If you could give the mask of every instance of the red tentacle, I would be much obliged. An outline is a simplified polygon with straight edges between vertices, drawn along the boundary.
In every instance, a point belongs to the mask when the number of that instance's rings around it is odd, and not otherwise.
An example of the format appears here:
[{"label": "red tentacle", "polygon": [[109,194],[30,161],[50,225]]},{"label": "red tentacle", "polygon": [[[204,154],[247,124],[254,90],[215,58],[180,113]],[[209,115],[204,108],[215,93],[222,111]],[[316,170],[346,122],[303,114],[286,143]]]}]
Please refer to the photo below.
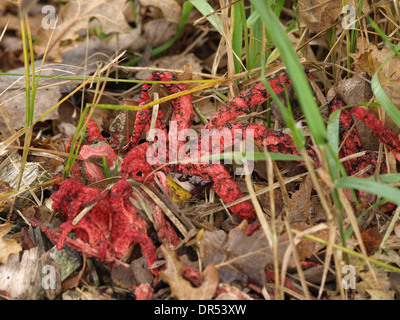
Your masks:
[{"label": "red tentacle", "polygon": [[[210,129],[223,126],[224,125],[235,120],[238,115],[247,114],[252,111],[252,107],[265,102],[271,98],[268,92],[262,83],[258,83],[250,88],[242,92],[236,97],[219,110],[211,117],[209,122],[204,127],[204,129]],[[286,74],[268,80],[268,82],[277,94],[283,91],[287,88],[291,86],[291,81]]]}]

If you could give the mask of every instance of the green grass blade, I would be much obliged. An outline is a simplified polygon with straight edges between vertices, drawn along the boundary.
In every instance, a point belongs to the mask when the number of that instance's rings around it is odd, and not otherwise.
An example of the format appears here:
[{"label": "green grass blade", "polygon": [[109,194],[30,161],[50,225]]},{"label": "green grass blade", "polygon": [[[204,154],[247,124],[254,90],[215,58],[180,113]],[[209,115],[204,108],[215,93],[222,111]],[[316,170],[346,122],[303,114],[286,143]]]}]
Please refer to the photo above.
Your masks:
[{"label": "green grass blade", "polygon": [[277,17],[279,17],[284,6],[285,2],[285,0],[278,0],[275,5],[274,12],[275,13]]},{"label": "green grass blade", "polygon": [[[103,153],[102,161],[103,165],[104,177],[107,179],[111,177],[110,169],[108,165],[107,160],[104,154]],[[108,182],[111,183],[111,181]]]},{"label": "green grass blade", "polygon": [[338,155],[339,141],[339,123],[341,110],[337,110],[334,112],[330,114],[327,126],[327,139],[330,146],[334,154]]},{"label": "green grass blade", "polygon": [[32,122],[30,119],[33,118],[33,112],[31,108],[31,87],[30,78],[28,48],[28,41],[26,35],[26,23],[25,19],[21,17],[21,33],[23,49],[24,65],[25,75],[25,81],[26,103],[26,126],[30,126]]},{"label": "green grass blade", "polygon": [[367,17],[374,28],[380,35],[383,39],[392,49],[392,53],[387,57],[376,71],[372,78],[371,83],[371,87],[373,92],[375,96],[381,104],[384,109],[391,119],[395,122],[398,127],[400,127],[400,112],[387,95],[383,89],[379,81],[378,75],[379,71],[383,68],[385,64],[389,61],[396,55],[400,60],[400,53],[398,52],[400,48],[400,42],[396,47],[392,43],[375,22],[369,17]]},{"label": "green grass blade", "polygon": [[[387,184],[396,183],[400,182],[400,174],[398,173],[394,173],[390,174],[384,174],[379,176],[380,181],[383,183]],[[375,179],[374,177],[370,177],[366,179]]]},{"label": "green grass blade", "polygon": [[[82,142],[84,135],[85,130],[86,132],[85,120],[86,116],[91,108],[85,108],[79,120],[79,122],[70,146],[69,155],[67,159],[63,174],[63,180],[64,180],[69,177],[72,167],[78,155],[79,149]],[[81,134],[79,141],[78,142],[79,134],[80,132]]]},{"label": "green grass blade", "polygon": [[221,28],[223,25],[221,18],[217,15],[213,14],[214,10],[209,3],[205,0],[189,0],[190,3],[194,5],[199,12],[204,16],[207,16],[207,19],[216,30],[223,36],[224,33],[222,32]]},{"label": "green grass blade", "polygon": [[247,19],[247,27],[250,28],[254,27],[257,21],[259,21],[260,16],[259,15],[257,11],[253,11]]},{"label": "green grass blade", "polygon": [[243,10],[242,2],[237,2],[232,7],[232,14],[233,18],[232,27],[232,48],[235,54],[234,57],[234,67],[236,73],[240,73],[243,70],[241,61],[238,61],[238,58],[241,58],[242,54],[243,40],[243,33],[242,24],[243,26],[242,16],[243,16],[241,11]]},{"label": "green grass blade", "polygon": [[261,66],[261,54],[264,54],[263,49],[263,43],[265,42],[264,35],[264,26],[262,22],[259,17],[258,13],[252,6],[252,12],[249,18],[255,19],[249,23],[248,19],[247,24],[250,29],[249,50],[250,50],[249,61],[247,61],[247,68],[249,71],[253,69]]},{"label": "green grass blade", "polygon": [[392,202],[400,206],[400,190],[396,188],[390,186],[381,182],[378,182],[371,179],[360,178],[350,177],[346,177],[338,180],[334,183],[335,188],[351,189],[362,190],[369,193],[379,196]]}]

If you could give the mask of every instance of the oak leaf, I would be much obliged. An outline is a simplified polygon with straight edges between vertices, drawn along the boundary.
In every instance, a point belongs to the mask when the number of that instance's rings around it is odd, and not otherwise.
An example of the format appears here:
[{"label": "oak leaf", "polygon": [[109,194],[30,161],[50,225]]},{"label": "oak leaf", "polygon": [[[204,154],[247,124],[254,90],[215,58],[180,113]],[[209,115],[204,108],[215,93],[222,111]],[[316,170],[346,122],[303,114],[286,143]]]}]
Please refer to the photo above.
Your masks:
[{"label": "oak leaf", "polygon": [[293,193],[290,200],[290,204],[292,217],[292,221],[304,221],[308,219],[309,215],[309,210],[311,206],[311,200],[312,182],[310,176],[306,176],[300,184],[299,190]]},{"label": "oak leaf", "polygon": [[331,1],[333,0],[299,0],[298,5],[299,18],[301,27],[308,27],[312,33],[317,33],[333,25],[338,16],[341,14],[342,2],[341,0]]},{"label": "oak leaf", "polygon": [[4,238],[11,229],[13,224],[7,223],[0,225],[0,263],[2,264],[6,264],[9,257],[11,255],[19,253],[22,249],[21,245],[15,240],[14,239],[10,239]]},{"label": "oak leaf", "polygon": [[[297,244],[296,249],[299,256],[300,262],[308,258],[311,258],[312,255],[315,254],[323,248],[325,247],[325,245],[312,240],[306,238],[302,238],[302,240]],[[302,222],[295,222],[291,224],[291,228],[299,231],[303,231],[312,227],[306,223]],[[329,239],[329,231],[325,229],[320,230],[313,234],[316,237],[328,241]]]},{"label": "oak leaf", "polygon": [[[265,270],[267,266],[273,264],[274,259],[273,252],[263,231],[260,229],[250,236],[245,235],[248,224],[245,219],[240,225],[230,231],[228,235],[227,240],[222,246],[216,246],[211,243],[204,244],[204,254],[201,258],[204,265],[214,264],[218,269],[219,276],[222,282],[230,283],[235,280],[238,280],[245,283],[254,283],[262,287],[266,282]],[[290,245],[287,233],[283,233],[278,238],[278,261],[281,265],[286,248]],[[290,258],[289,263],[289,267],[295,267],[294,261]]]},{"label": "oak leaf", "polygon": [[375,253],[375,252],[379,247],[383,239],[383,237],[379,232],[378,228],[377,227],[373,227],[368,229],[361,233],[361,236],[367,251],[368,256],[369,256]]},{"label": "oak leaf", "polygon": [[[54,33],[50,47],[52,50],[48,57],[58,60],[60,59],[60,43],[64,41],[77,39],[79,36],[79,31],[87,29],[91,20],[95,18],[99,21],[103,34],[120,33],[128,33],[130,28],[124,17],[123,10],[126,0],[99,0],[95,1],[87,0],[70,0],[62,9],[58,17],[58,21]],[[51,28],[47,29],[41,28],[38,33],[38,44],[34,50],[39,54],[43,54],[45,50],[51,34],[53,30]]]},{"label": "oak leaf", "polygon": [[219,282],[218,272],[214,265],[210,265],[202,272],[203,280],[200,286],[196,288],[191,285],[189,281],[186,280],[181,276],[184,269],[183,263],[177,259],[175,251],[170,251],[162,244],[161,249],[162,253],[166,261],[166,268],[162,271],[160,271],[160,278],[170,286],[172,296],[180,300],[210,300],[214,295],[217,289]]},{"label": "oak leaf", "polygon": [[[308,27],[312,33],[317,33],[326,29],[330,28],[335,22],[338,17],[342,14],[343,6],[343,0],[299,0],[298,5],[299,18],[301,27]],[[353,7],[356,11],[357,5],[356,0],[347,0],[346,4]],[[368,12],[369,8],[367,1],[364,1],[362,10],[364,13]],[[347,12],[348,16],[350,17],[352,13]]]}]

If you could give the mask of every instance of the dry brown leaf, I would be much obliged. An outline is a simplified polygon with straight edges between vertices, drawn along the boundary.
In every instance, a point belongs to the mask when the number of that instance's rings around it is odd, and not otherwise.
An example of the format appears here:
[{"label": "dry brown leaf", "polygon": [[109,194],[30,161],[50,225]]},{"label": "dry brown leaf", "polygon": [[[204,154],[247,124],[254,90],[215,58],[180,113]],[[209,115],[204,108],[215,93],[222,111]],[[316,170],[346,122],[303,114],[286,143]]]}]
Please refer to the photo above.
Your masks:
[{"label": "dry brown leaf", "polygon": [[145,283],[152,283],[154,279],[154,276],[146,266],[147,266],[147,262],[144,256],[139,258],[134,260],[130,263],[130,271],[132,274],[134,278],[135,284],[138,285]]},{"label": "dry brown leaf", "polygon": [[[329,90],[327,96],[327,100],[330,101],[335,97],[342,99],[347,105],[352,105],[352,106],[367,102],[373,97],[373,94],[370,83],[365,80],[369,78],[368,72],[364,71],[351,78],[343,80],[333,85]],[[372,135],[371,134],[371,130],[361,121],[356,121],[356,128],[363,146],[367,150],[372,150],[377,151],[379,146],[379,140]],[[376,108],[370,108],[371,111],[377,114]]]},{"label": "dry brown leaf", "polygon": [[393,294],[391,294],[381,290],[371,289],[367,289],[366,291],[370,296],[371,300],[394,300]]},{"label": "dry brown leaf", "polygon": [[383,237],[379,232],[378,228],[376,227],[368,229],[361,233],[361,236],[367,251],[368,256],[369,256],[375,253],[375,252],[379,247],[383,239]]},{"label": "dry brown leaf", "polygon": [[299,18],[301,27],[308,27],[312,33],[317,33],[333,25],[333,24],[337,18],[341,13],[342,7],[343,5],[341,0],[299,0],[298,5]]},{"label": "dry brown leaf", "polygon": [[[349,262],[357,270],[357,274],[360,278],[356,284],[356,291],[361,294],[365,298],[375,299],[373,300],[380,299],[393,299],[393,292],[391,292],[391,284],[389,278],[388,273],[381,269],[376,268],[373,270],[366,268],[365,261],[354,259]],[[380,256],[374,256],[374,258],[377,258],[381,261],[386,261],[380,259]]]},{"label": "dry brown leaf", "polygon": [[[364,38],[359,38],[357,41],[357,46],[358,52],[352,55],[355,61],[356,71],[366,71],[370,77],[372,77],[388,56],[392,54],[392,50],[387,48],[378,49],[374,44],[367,42]],[[378,79],[382,87],[388,96],[398,109],[400,107],[400,92],[399,88],[400,84],[400,60],[394,55],[378,72]],[[397,133],[399,133],[399,129],[391,119],[386,119],[386,124]]]},{"label": "dry brown leaf", "polygon": [[[10,187],[8,182],[4,181],[0,181],[0,195],[2,195],[14,191],[14,189]],[[8,210],[11,203],[11,199],[4,198],[0,200],[0,212]]]},{"label": "dry brown leaf", "polygon": [[[325,245],[309,239],[303,238],[300,242],[296,247],[299,257],[300,261],[304,261],[305,259],[309,258],[320,250],[325,247]],[[296,230],[303,231],[312,227],[304,222],[296,222],[291,224],[291,227]],[[329,239],[329,231],[325,229],[317,232],[313,234],[315,236],[326,241],[330,240]]]},{"label": "dry brown leaf", "polygon": [[[275,215],[279,215],[283,212],[284,206],[282,195],[282,193],[280,189],[274,189],[273,192],[273,196],[275,204]],[[270,200],[270,196],[269,192],[266,192],[258,196],[259,201],[262,206],[264,211],[269,215],[271,215],[270,210],[271,203]],[[257,191],[265,188],[267,186],[264,184],[254,184],[255,191]],[[256,171],[257,163],[261,162],[256,160],[255,165],[255,169]],[[265,167],[265,162],[263,162],[263,166]]]},{"label": "dry brown leaf", "polygon": [[91,300],[89,301],[98,300],[115,300],[114,298],[107,294],[100,291],[97,287],[93,286],[87,286],[82,289],[78,288],[76,288],[73,290],[68,290],[64,292],[63,291],[62,298],[64,300]]},{"label": "dry brown leaf", "polygon": [[370,84],[365,80],[368,79],[368,75],[365,71],[355,75],[352,78],[343,80],[333,85],[329,90],[327,96],[327,100],[330,101],[335,97],[337,97],[345,101],[346,104],[351,105],[357,105],[369,101],[373,95],[373,93]]},{"label": "dry brown leaf", "polygon": [[[268,242],[263,231],[260,229],[250,236],[245,235],[248,224],[245,219],[240,225],[230,231],[226,242],[222,247],[218,247],[211,243],[204,244],[204,254],[201,258],[204,265],[214,264],[218,268],[219,276],[222,282],[230,283],[235,280],[247,283],[251,282],[263,287],[266,282],[265,268],[270,264],[273,264],[273,254]],[[288,235],[285,233],[278,237],[278,262],[281,263],[285,252],[289,244]],[[291,259],[288,266],[295,267],[294,263]]]},{"label": "dry brown leaf", "polygon": [[[25,117],[26,109],[25,81],[23,77],[13,76],[0,76],[0,91],[2,94],[0,102],[10,124],[12,126],[17,130],[26,126],[26,121]],[[34,120],[41,116],[58,102],[62,95],[60,86],[53,85],[61,80],[51,79],[42,79],[39,83],[39,87],[36,92],[34,114]],[[50,67],[46,65],[41,75],[51,76],[58,75],[65,75],[65,72],[49,70]],[[0,117],[0,132],[7,133],[9,132],[7,126],[3,117]],[[51,120],[57,118],[57,114],[53,112],[44,117],[43,120]],[[24,68],[19,68],[17,69],[9,70],[10,73],[24,74]],[[34,64],[37,71],[40,67],[40,60],[39,63]]]},{"label": "dry brown leaf", "polygon": [[[62,9],[58,17],[58,22],[52,40],[52,52],[49,52],[49,57],[60,60],[60,43],[67,40],[76,40],[79,36],[79,31],[86,30],[89,26],[90,20],[94,18],[98,19],[102,30],[105,34],[118,33],[125,33],[129,32],[129,26],[126,21],[123,11],[126,0],[99,0],[95,1],[87,0],[70,0]],[[38,54],[43,54],[47,45],[47,43],[53,30],[41,28],[38,33],[38,43],[35,49]]]},{"label": "dry brown leaf", "polygon": [[21,245],[15,240],[14,239],[10,239],[4,238],[11,229],[13,224],[9,223],[5,223],[1,225],[0,226],[0,263],[2,264],[6,264],[10,255],[16,254],[20,252],[22,249]]},{"label": "dry brown leaf", "polygon": [[111,270],[111,276],[113,283],[117,285],[119,287],[124,288],[132,291],[135,285],[135,280],[132,272],[129,267],[129,265],[121,262],[119,262],[113,266]]},{"label": "dry brown leaf", "polygon": [[184,269],[183,263],[177,259],[175,251],[170,251],[162,244],[161,250],[166,261],[166,269],[160,272],[160,276],[163,281],[169,284],[172,296],[180,300],[211,300],[217,289],[219,282],[218,272],[214,265],[207,266],[202,275],[203,281],[199,287],[195,288],[186,280],[181,276]]},{"label": "dry brown leaf", "polygon": [[296,191],[292,196],[290,200],[290,204],[292,216],[291,217],[291,221],[304,221],[308,219],[309,214],[309,210],[311,206],[311,199],[312,183],[311,178],[308,174],[303,180],[300,184],[299,190]]},{"label": "dry brown leaf", "polygon": [[151,6],[156,7],[162,11],[164,17],[167,21],[171,21],[177,24],[179,23],[181,15],[181,8],[179,4],[174,0],[140,0],[140,5],[145,6]]},{"label": "dry brown leaf", "polygon": [[87,256],[83,255],[83,264],[81,269],[79,272],[63,281],[62,286],[63,291],[77,287],[79,284],[86,267],[86,257]]},{"label": "dry brown leaf", "polygon": [[400,294],[400,274],[398,273],[393,272],[389,274],[389,279],[391,286],[391,290],[394,290],[398,297]]},{"label": "dry brown leaf", "polygon": [[[40,164],[44,170],[54,175],[58,173],[63,169],[64,159],[53,154],[44,152],[33,152],[32,156],[28,160]],[[35,148],[47,150],[52,151],[57,151],[56,147],[52,143],[52,141],[42,141],[38,139],[32,139],[31,146]]]},{"label": "dry brown leaf", "polygon": [[[298,5],[299,18],[301,27],[308,27],[312,33],[317,33],[326,29],[332,26],[335,22],[337,18],[341,15],[343,6],[343,0],[299,0]],[[367,1],[364,1],[363,6],[363,12],[367,12],[369,8]],[[345,3],[352,6],[356,8],[355,0],[349,0]]]}]

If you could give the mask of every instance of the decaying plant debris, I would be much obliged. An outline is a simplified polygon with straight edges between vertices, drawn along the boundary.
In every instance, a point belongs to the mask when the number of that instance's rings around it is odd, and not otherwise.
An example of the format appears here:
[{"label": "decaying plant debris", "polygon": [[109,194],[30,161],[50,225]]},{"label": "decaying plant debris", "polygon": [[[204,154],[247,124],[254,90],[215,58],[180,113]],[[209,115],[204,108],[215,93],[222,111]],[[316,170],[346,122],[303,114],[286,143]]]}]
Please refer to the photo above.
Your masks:
[{"label": "decaying plant debris", "polygon": [[[343,1],[276,1],[273,6],[302,65],[301,72],[318,105],[318,114],[327,130],[326,141],[319,141],[299,98],[298,81],[285,61],[256,8],[257,1],[179,1],[71,0],[64,3],[43,0],[28,8],[0,0],[0,41],[0,157],[0,299],[96,299],[177,300],[358,299],[399,299],[400,245],[398,186],[398,171],[400,159],[398,77],[399,59],[394,52],[399,38],[399,10],[392,1],[380,6],[372,1],[348,1],[347,5],[358,10],[357,32],[349,32],[343,23]],[[258,156],[254,163],[239,161],[218,163],[186,161],[228,152],[253,140]],[[45,4],[56,10],[56,29],[44,28],[42,8]],[[204,140],[189,144],[189,138],[173,140],[181,131],[196,134]],[[26,72],[42,75],[37,77],[24,78]],[[375,30],[367,16],[377,23],[380,30]],[[235,174],[239,168],[243,174],[251,168],[251,175]],[[169,148],[157,149],[163,143]]]}]

